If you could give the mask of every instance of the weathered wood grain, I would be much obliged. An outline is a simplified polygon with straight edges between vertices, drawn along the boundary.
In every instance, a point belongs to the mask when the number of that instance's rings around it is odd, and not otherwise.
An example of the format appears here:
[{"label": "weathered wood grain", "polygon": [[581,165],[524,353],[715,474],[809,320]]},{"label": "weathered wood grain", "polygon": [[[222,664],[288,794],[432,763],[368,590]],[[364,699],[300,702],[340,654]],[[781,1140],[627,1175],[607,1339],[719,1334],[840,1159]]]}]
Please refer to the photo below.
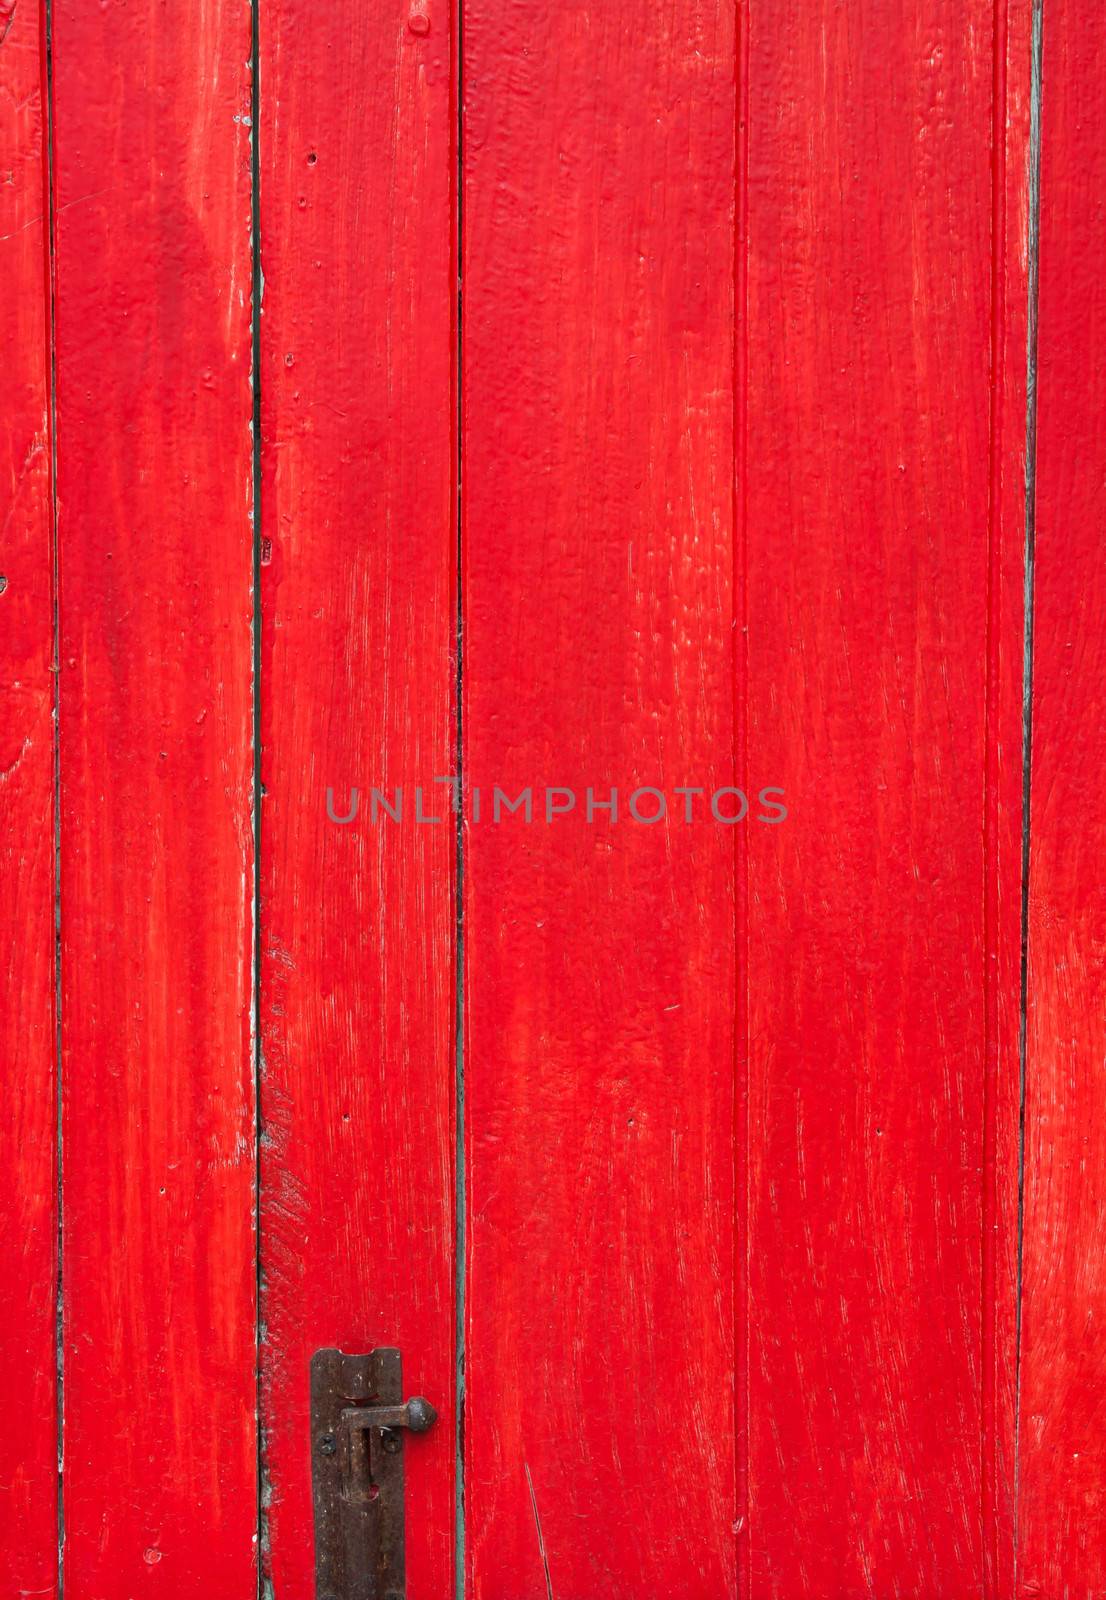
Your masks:
[{"label": "weathered wood grain", "polygon": [[242,1600],[256,1585],[255,1263],[252,1213],[255,1167],[251,1018],[252,877],[249,5],[237,0],[197,7],[175,0],[148,8],[59,0],[54,9],[60,679],[64,1241],[65,1585],[68,1595],[124,1600],[139,1593],[183,1600]]},{"label": "weathered wood grain", "polygon": [[1024,130],[1028,47],[1024,8],[925,0],[864,0],[848,7],[791,0],[769,9],[748,5],[745,297],[747,417],[742,447],[749,768],[785,783],[793,800],[787,825],[750,836],[747,925],[748,1063],[748,1486],[743,1561],[747,1593],[764,1596],[1009,1594],[1012,1552],[1011,1463],[1016,1148],[1021,500],[1024,200]]},{"label": "weathered wood grain", "polygon": [[[711,821],[707,800],[688,826],[673,787],[733,783],[733,239],[735,163],[734,10],[710,3],[509,6],[498,0],[468,0],[464,10],[464,280],[462,433],[465,771],[485,797],[481,821],[466,821],[465,980],[468,1264],[465,1428],[468,1591],[473,1600],[515,1600],[522,1595],[715,1598],[732,1592],[735,1570],[733,1203],[735,937],[733,829]],[[651,827],[630,820],[627,800],[641,784],[669,790],[669,817]],[[511,795],[534,786],[535,821],[490,813],[495,784]],[[545,786],[573,788],[576,813],[545,823]],[[588,786],[602,802],[618,787],[623,814],[585,816]]]},{"label": "weathered wood grain", "polygon": [[[267,0],[261,14],[262,471],[263,611],[262,1031],[264,1048],[262,1202],[263,1348],[269,1563],[277,1600],[313,1594],[313,1543],[308,1440],[308,1359],[322,1345],[360,1353],[382,1343],[401,1347],[407,1392],[426,1395],[442,1414],[435,1430],[407,1446],[407,1600],[440,1600],[452,1587],[455,1454],[453,1396],[454,827],[434,778],[452,771],[455,717],[454,164],[456,114],[450,10],[446,0],[321,7],[301,0]],[[403,821],[370,820],[371,787],[406,793]],[[327,820],[327,788],[343,816],[357,787],[362,809],[348,826]],[[440,824],[417,824],[413,804],[420,784]]]},{"label": "weathered wood grain", "polygon": [[1106,1592],[1106,1126],[1103,1116],[1103,1062],[1106,1055],[1106,896],[1102,863],[1106,829],[1103,777],[1106,665],[1106,544],[1102,535],[1106,473],[1106,217],[1102,205],[1106,176],[1106,15],[1097,7],[1062,1],[1044,7],[1041,118],[1041,181],[1029,906],[1026,1134],[1018,1594],[1026,1597],[1091,1596]]},{"label": "weathered wood grain", "polygon": [[[711,0],[537,6],[467,0],[463,82],[445,0],[411,0],[381,10],[261,0],[262,1066],[260,1232],[254,1229],[250,7],[55,0],[64,1206],[65,1575],[72,1595],[242,1598],[256,1583],[258,1540],[276,1600],[311,1594],[308,1358],[320,1346],[401,1346],[408,1392],[422,1391],[443,1419],[408,1451],[408,1600],[441,1600],[455,1565],[454,1314],[465,1273],[467,1408],[463,1432],[468,1600],[1097,1594],[1105,1588],[1100,615],[1105,22],[1069,0],[1048,6],[1045,35],[1020,1439],[1016,1440],[1029,0]],[[6,351],[0,489],[0,888],[19,921],[4,943],[0,1179],[15,1200],[0,1248],[0,1589],[57,1592],[53,606],[44,21],[0,1],[0,343]],[[457,1259],[454,1200],[457,449],[463,461],[466,1253]],[[782,827],[685,822],[677,786],[786,790]],[[264,1481],[256,1483],[255,1275],[260,1268]],[[629,794],[644,784],[668,791],[669,816],[654,827],[629,816]],[[493,818],[492,788],[533,790],[535,815]],[[465,235],[456,259],[458,128],[463,89]],[[373,787],[405,797],[401,822],[372,809]],[[456,363],[456,271],[464,269],[463,368]],[[575,809],[547,820],[545,790],[575,793]]]},{"label": "weathered wood grain", "polygon": [[4,362],[0,465],[0,906],[0,1064],[5,1115],[0,1120],[0,1190],[5,1198],[0,1250],[0,1593],[54,1596],[57,1573],[55,1351],[56,1289],[56,1102],[54,988],[54,830],[52,525],[49,426],[49,359],[45,73],[41,13],[36,5],[0,6],[0,343]]}]

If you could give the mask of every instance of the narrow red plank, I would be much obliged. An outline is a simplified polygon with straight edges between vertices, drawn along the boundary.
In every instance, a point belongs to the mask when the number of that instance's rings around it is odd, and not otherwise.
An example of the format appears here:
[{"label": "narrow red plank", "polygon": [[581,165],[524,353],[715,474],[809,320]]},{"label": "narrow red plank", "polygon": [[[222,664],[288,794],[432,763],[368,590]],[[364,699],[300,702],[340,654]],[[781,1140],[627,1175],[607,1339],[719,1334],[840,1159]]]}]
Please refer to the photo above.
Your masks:
[{"label": "narrow red plank", "polygon": [[1009,1594],[1017,1076],[1020,591],[1024,343],[1024,137],[1028,51],[1025,7],[947,0],[789,1],[748,9],[746,247],[742,254],[747,422],[742,443],[749,772],[787,786],[792,808],[786,826],[751,834],[748,885],[748,1489],[743,1569],[752,1596]]},{"label": "narrow red plank", "polygon": [[56,1113],[54,974],[54,841],[52,517],[50,485],[46,121],[42,18],[38,5],[13,5],[0,2],[0,347],[4,353],[3,407],[0,434],[0,939],[0,1044],[5,1112],[0,1129],[0,1189],[7,1198],[0,1244],[0,1566],[0,1593],[54,1596],[57,1576],[56,1281]]},{"label": "narrow red plank", "polygon": [[982,1442],[981,1471],[985,1600],[1003,1600],[1014,1592],[1016,1524],[1020,1159],[1022,1004],[1025,577],[1027,553],[1027,412],[1031,213],[1033,201],[1029,180],[1032,0],[1001,0],[994,10],[992,132],[990,509],[988,528],[987,643],[985,740],[984,885],[985,1016],[984,1021],[982,1341]]},{"label": "narrow red plank", "polygon": [[65,1506],[65,1592],[107,1600],[157,1594],[179,1600],[242,1600],[256,1584],[255,1269],[252,1210],[255,1170],[251,1043],[252,872],[249,9],[241,0],[145,7],[60,0],[54,7],[59,553],[61,598],[61,729]]},{"label": "narrow red plank", "polygon": [[[267,0],[261,16],[263,532],[262,1119],[263,1404],[271,1575],[277,1597],[312,1595],[314,1582],[307,1366],[314,1350],[332,1345],[354,1354],[385,1344],[401,1348],[407,1392],[426,1395],[442,1414],[435,1431],[407,1445],[407,1600],[442,1600],[453,1584],[453,1379],[454,829],[432,781],[452,768],[455,607],[453,96],[451,14],[445,0],[389,0],[373,7]],[[372,787],[406,797],[399,823],[369,809]],[[360,811],[348,825],[327,820],[327,788],[341,817],[358,788]],[[415,787],[421,785],[440,823],[415,822]]]},{"label": "narrow red plank", "polygon": [[[733,1592],[735,1566],[733,1271],[734,828],[711,820],[710,794],[733,781],[733,297],[735,122],[733,7],[692,0],[597,7],[470,0],[464,11],[463,571],[465,604],[467,1300],[465,1447],[468,1568],[471,1600],[515,1600],[522,1595],[719,1598]],[[633,821],[629,798],[644,784],[667,792],[668,817],[654,824]],[[535,819],[493,811],[495,785],[512,798],[532,787]],[[546,785],[574,790],[576,810],[546,823]],[[587,788],[603,803],[618,788],[621,815],[586,811]],[[676,785],[702,789],[689,826]]]},{"label": "narrow red plank", "polygon": [[1102,866],[1106,821],[1102,774],[1106,734],[1106,544],[1102,535],[1106,469],[1106,287],[1101,269],[1106,243],[1103,191],[1106,181],[1106,15],[1098,7],[1063,0],[1045,7],[1043,28],[1040,243],[1030,850],[1025,1194],[1018,1591],[1022,1596],[1097,1595],[1106,1587],[1106,1131],[1103,1119],[1103,1061],[1106,1054],[1106,895]]}]

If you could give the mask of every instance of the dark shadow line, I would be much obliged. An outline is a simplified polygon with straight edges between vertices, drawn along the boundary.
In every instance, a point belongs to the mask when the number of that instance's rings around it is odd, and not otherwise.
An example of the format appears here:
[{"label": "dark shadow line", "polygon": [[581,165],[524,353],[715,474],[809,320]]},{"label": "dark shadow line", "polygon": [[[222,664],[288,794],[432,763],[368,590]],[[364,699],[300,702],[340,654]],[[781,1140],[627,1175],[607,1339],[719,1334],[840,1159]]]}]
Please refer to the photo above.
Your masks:
[{"label": "dark shadow line", "polygon": [[[747,830],[736,829],[734,857],[734,952],[735,974],[733,1150],[734,1196],[733,1274],[735,1377],[733,1400],[737,1595],[744,1600],[751,1594],[751,1572],[748,1557],[751,1546],[750,1454],[751,1444],[750,1233],[751,1228],[749,964],[749,851]],[[748,440],[749,120],[751,0],[738,0],[735,45],[735,174],[733,342],[732,348],[734,453],[732,526],[733,547],[731,608],[733,612],[734,753],[735,781],[747,790],[749,750],[748,705],[749,666],[748,551]]]},{"label": "dark shadow line", "polygon": [[1029,164],[1028,303],[1026,365],[1025,509],[1023,648],[1021,869],[1021,925],[1019,1039],[1018,1196],[1016,1260],[1014,1526],[1015,1578],[1017,1582],[1021,1433],[1020,1429],[1025,1201],[1026,1104],[1028,1073],[1028,1024],[1033,662],[1035,548],[1040,208],[1043,9],[1043,0],[1033,0]]},{"label": "dark shadow line", "polygon": [[57,1449],[56,1515],[57,1523],[57,1600],[64,1595],[65,1496],[64,1491],[64,1429],[65,1407],[64,1320],[63,1062],[62,1045],[62,963],[61,918],[62,914],[60,682],[60,555],[57,486],[56,219],[56,119],[53,52],[53,0],[44,0],[42,27],[42,57],[46,105],[44,141],[46,238],[44,267],[47,310],[47,337],[52,629],[54,920],[55,1176],[56,1232],[55,1257],[55,1406]]},{"label": "dark shadow line", "polygon": [[264,1422],[262,1369],[264,1276],[262,1253],[262,1099],[263,1055],[260,1024],[261,952],[261,678],[262,613],[261,608],[261,315],[263,284],[261,261],[260,184],[260,0],[251,0],[250,80],[251,296],[252,598],[251,612],[252,672],[251,697],[252,732],[253,923],[252,968],[252,1021],[254,1122],[255,1361],[257,1588],[258,1600],[272,1595],[266,1568],[269,1549],[268,1520],[268,1471]]},{"label": "dark shadow line", "polygon": [[455,1426],[454,1583],[455,1600],[464,1600],[466,1589],[465,1456],[465,1345],[467,1289],[467,1182],[465,1136],[465,1041],[464,1022],[465,978],[464,905],[465,871],[464,795],[464,635],[462,474],[463,350],[463,0],[454,0],[454,67],[452,78],[451,124],[455,146],[452,166],[455,191],[455,224],[453,252],[456,275],[454,309],[453,373],[455,508],[455,727],[455,819],[454,994],[455,1238],[454,1285]]}]

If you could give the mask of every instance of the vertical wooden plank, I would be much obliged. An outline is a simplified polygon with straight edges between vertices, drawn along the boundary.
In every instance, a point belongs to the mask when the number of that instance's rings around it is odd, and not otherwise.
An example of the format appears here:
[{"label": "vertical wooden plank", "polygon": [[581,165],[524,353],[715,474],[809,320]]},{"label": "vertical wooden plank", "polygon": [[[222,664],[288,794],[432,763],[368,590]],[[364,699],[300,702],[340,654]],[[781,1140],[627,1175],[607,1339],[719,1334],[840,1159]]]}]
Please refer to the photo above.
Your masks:
[{"label": "vertical wooden plank", "polygon": [[[600,7],[469,0],[464,11],[463,466],[467,1220],[466,1539],[473,1600],[542,1595],[721,1597],[732,1592],[735,1568],[733,1277],[734,829],[711,819],[710,795],[733,780],[733,251],[735,124],[733,7],[693,0]],[[646,784],[667,792],[667,817],[654,824],[633,821],[628,802]],[[496,785],[512,798],[532,788],[535,820],[492,810]],[[576,810],[546,823],[546,786],[574,790]],[[621,814],[587,811],[587,790],[601,803],[617,788]],[[690,825],[675,786],[697,788]]]},{"label": "vertical wooden plank", "polygon": [[[441,1600],[452,1584],[454,1446],[453,1381],[454,828],[433,780],[453,770],[455,609],[453,92],[451,14],[446,0],[321,7],[301,0],[268,0],[261,17],[263,531],[262,1200],[264,1415],[271,1578],[278,1600],[314,1592],[307,1363],[316,1347],[401,1347],[407,1393],[424,1393],[441,1411],[437,1428],[407,1445],[407,1600]],[[369,808],[373,786],[405,799],[399,823]],[[361,810],[348,825],[327,820],[328,787],[336,816],[348,815],[357,788]],[[435,824],[416,822],[415,787],[423,788]]]},{"label": "vertical wooden plank", "polygon": [[1014,1591],[1016,1519],[1020,1162],[1023,919],[1023,842],[1025,589],[1027,550],[1027,412],[1031,212],[1030,158],[1032,0],[997,0],[994,8],[992,128],[990,509],[988,530],[987,651],[985,704],[984,917],[985,996],[984,1003],[982,1336],[980,1371],[982,1390],[982,1441],[983,1595],[998,1600]]},{"label": "vertical wooden plank", "polygon": [[748,6],[747,427],[741,468],[747,530],[749,769],[785,784],[793,801],[786,826],[752,835],[749,869],[749,1478],[745,1569],[753,1596],[1010,1593],[1014,1112],[1017,1080],[1020,458],[1025,425],[1015,364],[1025,315],[1017,303],[1024,224],[1024,133],[1027,50],[1024,9],[944,0],[863,0],[850,7],[793,0],[770,7]]},{"label": "vertical wooden plank", "polygon": [[1106,820],[1102,783],[1106,668],[1106,544],[1103,539],[1103,485],[1106,480],[1106,288],[1101,274],[1106,232],[1102,198],[1106,174],[1106,15],[1097,7],[1061,0],[1043,8],[1040,238],[1028,975],[1027,1066],[1018,1591],[1023,1596],[1095,1595],[1106,1587],[1106,1393],[1102,1379],[1106,1353],[1106,1135],[1102,1115],[1102,1075],[1106,1041],[1106,897],[1101,866]]},{"label": "vertical wooden plank", "polygon": [[0,1574],[0,1591],[51,1596],[56,1592],[57,1554],[56,1481],[56,1107],[54,969],[54,834],[52,518],[49,428],[49,391],[46,116],[42,18],[39,6],[0,4],[0,342],[5,366],[0,462],[0,889],[3,922],[0,934],[0,1058],[5,1064],[5,1113],[0,1130],[0,1187],[8,1200],[0,1243]]},{"label": "vertical wooden plank", "polygon": [[255,1268],[252,1213],[255,1165],[251,1021],[252,869],[249,6],[236,0],[199,8],[174,0],[149,8],[57,0],[54,16],[61,708],[65,1543],[66,1592],[117,1600],[137,1594],[240,1600],[256,1585]]}]

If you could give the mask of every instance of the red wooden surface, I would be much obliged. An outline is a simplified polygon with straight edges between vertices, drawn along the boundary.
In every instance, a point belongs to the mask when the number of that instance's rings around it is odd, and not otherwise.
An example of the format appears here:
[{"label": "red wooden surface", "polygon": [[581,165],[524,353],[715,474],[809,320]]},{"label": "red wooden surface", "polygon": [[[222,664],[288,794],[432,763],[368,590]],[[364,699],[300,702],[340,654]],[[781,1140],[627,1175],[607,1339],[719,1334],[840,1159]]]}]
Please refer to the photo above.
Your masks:
[{"label": "red wooden surface", "polygon": [[747,1231],[748,1443],[744,1587],[755,1597],[1010,1594],[1011,1558],[1020,798],[1020,590],[1024,342],[1024,210],[1006,203],[1023,176],[1028,43],[1023,6],[869,0],[847,7],[792,1],[747,11],[747,167],[742,193],[745,426],[741,446],[749,770],[785,782],[794,800],[786,827],[750,835],[744,974],[748,997]]},{"label": "red wooden surface", "polygon": [[56,1308],[56,1106],[54,984],[54,827],[52,526],[49,429],[49,363],[45,76],[41,20],[35,7],[0,4],[0,343],[4,364],[2,423],[0,427],[0,907],[0,1062],[4,1075],[4,1115],[0,1122],[0,1191],[7,1199],[0,1239],[0,1552],[0,1593],[54,1595],[57,1563]]},{"label": "red wooden surface", "polygon": [[[307,1361],[317,1347],[402,1347],[408,1392],[424,1391],[443,1419],[408,1450],[408,1600],[440,1600],[454,1585],[455,1445],[463,1445],[468,1600],[837,1600],[837,1596],[1062,1597],[1105,1591],[1101,532],[1106,21],[1070,0],[1045,10],[1023,1255],[1018,1349],[1029,0],[313,7],[261,0],[261,1095],[254,1103],[253,451],[249,5],[54,0],[58,584],[52,579],[46,65],[42,8],[0,0],[0,1590],[57,1593],[54,599],[59,601],[64,1579],[74,1600],[239,1599],[254,1591],[259,1541],[275,1600],[313,1592]],[[464,629],[464,1254],[454,1212],[457,862],[448,791],[433,782],[456,769],[458,451]],[[685,822],[676,786],[785,788],[787,822]],[[454,1317],[464,1289],[466,1397],[456,1431]],[[492,790],[534,792],[535,818],[492,814]],[[629,816],[643,785],[668,793],[655,826]],[[404,792],[404,817],[373,819],[369,791]],[[572,788],[575,811],[546,819],[546,786]],[[459,109],[465,229],[457,257]]]},{"label": "red wooden surface", "polygon": [[[407,1600],[439,1600],[452,1589],[454,1444],[453,1379],[454,830],[433,777],[452,771],[455,608],[453,95],[451,16],[446,0],[320,7],[297,0],[270,0],[261,13],[262,455],[263,608],[262,1033],[262,1222],[264,1418],[271,1576],[278,1599],[313,1594],[313,1537],[308,1430],[308,1362],[315,1348],[401,1347],[407,1393],[425,1393],[441,1411],[439,1426],[407,1447]],[[403,822],[370,821],[371,787],[406,794]],[[349,826],[327,821],[326,790],[343,816],[357,787],[363,809]],[[446,818],[437,825],[414,822],[415,786],[427,789],[426,812]]]},{"label": "red wooden surface", "polygon": [[1035,516],[1035,604],[1030,842],[1026,1137],[1018,1591],[1023,1596],[1098,1595],[1106,1589],[1106,1258],[1106,1130],[1102,1114],[1106,1016],[1106,903],[1102,867],[1106,820],[1102,781],[1106,667],[1106,546],[1103,539],[1103,487],[1106,468],[1106,290],[1101,269],[1106,240],[1102,193],[1106,177],[1106,17],[1099,8],[1069,3],[1046,6],[1043,29],[1038,387]]},{"label": "red wooden surface", "polygon": [[1023,886],[1023,721],[1025,629],[1026,490],[1029,257],[1035,237],[1029,176],[1032,0],[1001,0],[994,10],[992,126],[991,286],[988,556],[986,631],[984,851],[984,1020],[982,1305],[981,1315],[983,1594],[989,1600],[1013,1593],[1016,1564],[1017,1429],[1019,1253]]},{"label": "red wooden surface", "polygon": [[[733,1272],[734,830],[675,810],[653,827],[628,820],[627,801],[638,786],[714,788],[733,782],[733,237],[735,130],[733,8],[710,4],[508,7],[499,0],[469,0],[464,15],[463,565],[465,773],[485,797],[483,820],[466,824],[465,951],[468,1301],[465,1422],[467,1559],[472,1600],[515,1600],[519,1595],[715,1597],[732,1592],[735,1564]],[[533,784],[539,816],[489,819],[493,785],[512,795]],[[580,797],[577,814],[544,822],[544,786],[571,786]],[[620,788],[623,816],[585,816],[586,789]]]},{"label": "red wooden surface", "polygon": [[252,911],[250,285],[249,6],[229,0],[198,9],[177,0],[151,8],[61,0],[54,7],[62,883],[65,1579],[70,1596],[114,1600],[141,1594],[241,1600],[256,1584],[254,1144],[251,1032]]}]

